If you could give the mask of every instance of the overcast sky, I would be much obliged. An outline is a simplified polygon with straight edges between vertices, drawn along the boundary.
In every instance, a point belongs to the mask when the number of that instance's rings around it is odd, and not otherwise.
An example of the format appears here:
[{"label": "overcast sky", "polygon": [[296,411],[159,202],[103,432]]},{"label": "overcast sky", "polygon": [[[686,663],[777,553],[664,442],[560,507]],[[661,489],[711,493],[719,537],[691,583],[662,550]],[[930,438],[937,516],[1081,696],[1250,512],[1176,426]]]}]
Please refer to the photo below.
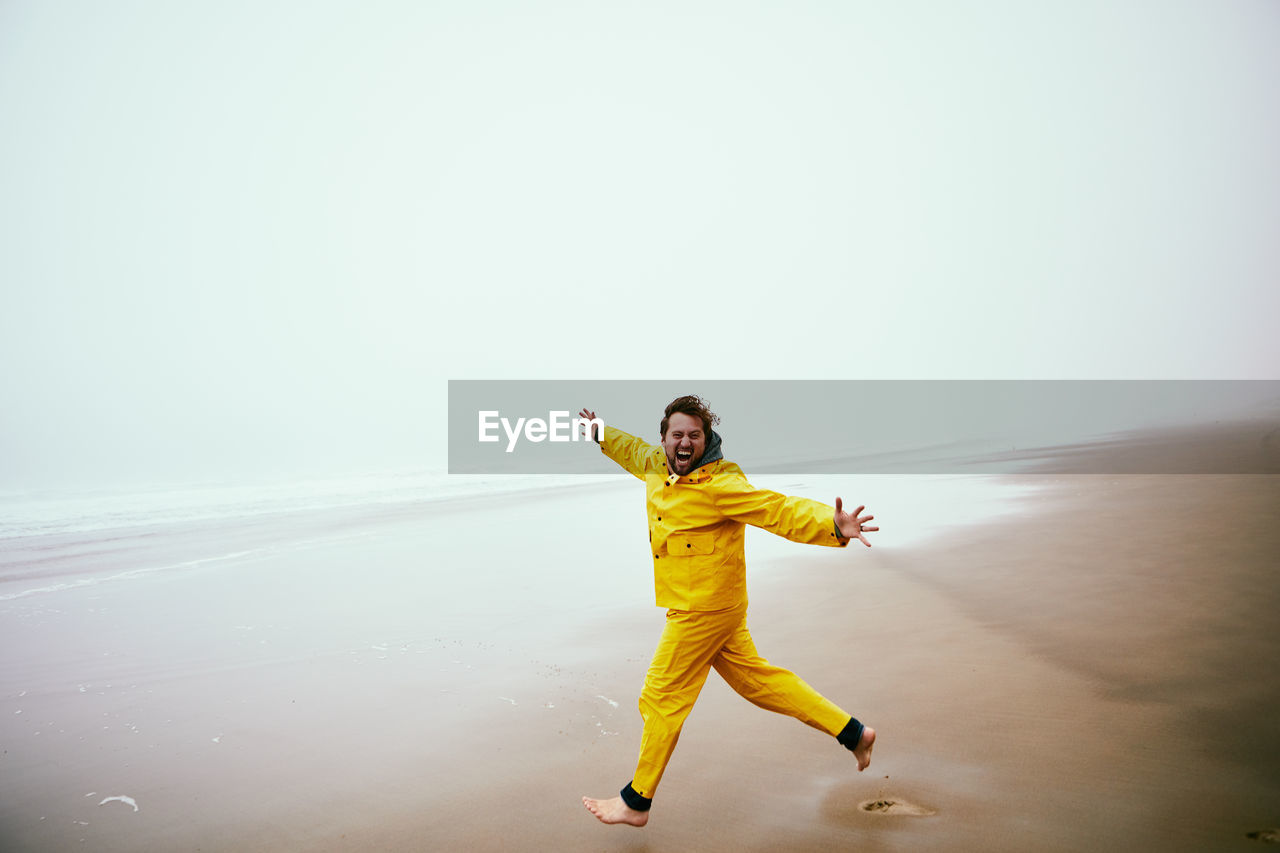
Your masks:
[{"label": "overcast sky", "polygon": [[1273,2],[614,3],[610,2],[3,2],[0,12],[0,488],[444,465],[448,378],[1280,378],[1280,4]]}]

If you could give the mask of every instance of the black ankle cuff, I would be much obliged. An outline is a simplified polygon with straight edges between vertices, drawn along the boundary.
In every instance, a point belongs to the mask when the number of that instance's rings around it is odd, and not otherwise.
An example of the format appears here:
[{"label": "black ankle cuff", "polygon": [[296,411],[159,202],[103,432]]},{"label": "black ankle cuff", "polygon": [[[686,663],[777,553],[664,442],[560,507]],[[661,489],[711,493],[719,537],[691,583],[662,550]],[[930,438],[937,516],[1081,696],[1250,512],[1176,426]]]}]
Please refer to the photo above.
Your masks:
[{"label": "black ankle cuff", "polygon": [[652,803],[652,799],[644,797],[634,790],[630,782],[620,792],[621,797],[628,807],[636,811],[645,812],[649,811]]},{"label": "black ankle cuff", "polygon": [[864,727],[856,718],[851,718],[849,722],[840,733],[836,736],[839,743],[851,751],[855,750],[860,740],[863,733]]}]

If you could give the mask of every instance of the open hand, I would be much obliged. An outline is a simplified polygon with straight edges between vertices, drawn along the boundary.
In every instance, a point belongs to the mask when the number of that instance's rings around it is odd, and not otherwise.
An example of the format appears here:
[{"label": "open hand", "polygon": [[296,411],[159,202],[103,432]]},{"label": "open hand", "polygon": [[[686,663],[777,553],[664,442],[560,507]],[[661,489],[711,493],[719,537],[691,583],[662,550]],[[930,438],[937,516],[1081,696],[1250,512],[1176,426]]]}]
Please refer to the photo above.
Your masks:
[{"label": "open hand", "polygon": [[843,537],[849,539],[856,538],[868,547],[872,546],[863,534],[867,532],[874,532],[879,530],[879,526],[867,526],[866,523],[874,519],[873,515],[858,516],[866,507],[861,505],[851,513],[844,512],[841,498],[837,496],[835,500],[835,524]]},{"label": "open hand", "polygon": [[[600,428],[596,423],[589,426],[584,426],[583,431],[588,434],[585,437],[589,438],[597,443],[601,441],[602,437]],[[584,407],[579,414],[579,418],[589,421],[595,420],[597,416],[595,412],[588,410]]]}]

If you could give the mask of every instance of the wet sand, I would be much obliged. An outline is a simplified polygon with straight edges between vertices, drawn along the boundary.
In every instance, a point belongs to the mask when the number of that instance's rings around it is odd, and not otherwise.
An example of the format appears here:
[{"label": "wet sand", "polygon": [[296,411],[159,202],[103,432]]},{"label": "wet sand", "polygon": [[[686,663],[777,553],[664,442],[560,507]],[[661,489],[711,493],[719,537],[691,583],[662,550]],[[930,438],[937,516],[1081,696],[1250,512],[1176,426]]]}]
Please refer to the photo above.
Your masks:
[{"label": "wet sand", "polygon": [[1021,497],[1022,513],[950,529],[919,545],[843,552],[799,547],[751,551],[751,629],[763,655],[794,670],[880,733],[870,770],[857,774],[852,756],[819,733],[747,704],[713,674],[685,729],[646,828],[604,827],[581,808],[581,795],[611,796],[630,776],[641,729],[635,699],[662,623],[648,576],[604,575],[607,567],[633,563],[644,533],[640,495],[611,487],[504,503],[509,518],[475,506],[361,523],[357,533],[274,554],[4,602],[0,708],[0,829],[6,850],[250,850],[603,849],[607,850],[1256,849],[1246,833],[1280,826],[1280,587],[1275,574],[1280,553],[1280,476],[1051,474],[1010,478],[1043,486]]}]

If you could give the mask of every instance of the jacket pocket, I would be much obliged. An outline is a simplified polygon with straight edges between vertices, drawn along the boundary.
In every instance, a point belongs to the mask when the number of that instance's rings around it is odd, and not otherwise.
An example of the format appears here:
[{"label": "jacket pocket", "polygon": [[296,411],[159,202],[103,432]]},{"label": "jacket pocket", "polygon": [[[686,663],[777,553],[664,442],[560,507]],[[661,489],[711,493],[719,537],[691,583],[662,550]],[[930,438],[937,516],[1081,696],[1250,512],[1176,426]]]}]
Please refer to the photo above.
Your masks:
[{"label": "jacket pocket", "polygon": [[680,556],[709,555],[714,553],[714,544],[715,536],[711,533],[691,533],[687,534],[671,534],[665,542],[669,556]]}]

